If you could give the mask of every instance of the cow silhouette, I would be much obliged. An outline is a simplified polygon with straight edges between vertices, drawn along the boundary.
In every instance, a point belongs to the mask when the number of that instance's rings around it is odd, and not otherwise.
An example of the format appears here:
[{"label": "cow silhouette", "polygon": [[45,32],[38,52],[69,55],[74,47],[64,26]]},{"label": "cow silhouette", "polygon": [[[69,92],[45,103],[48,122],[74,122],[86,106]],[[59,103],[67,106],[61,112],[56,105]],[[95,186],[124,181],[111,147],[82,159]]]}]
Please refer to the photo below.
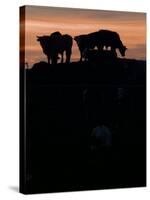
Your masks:
[{"label": "cow silhouette", "polygon": [[71,58],[72,48],[73,40],[71,36],[67,34],[63,35],[59,32],[58,31],[53,33],[49,36],[37,36],[37,41],[39,41],[41,46],[43,50],[43,52],[47,57],[49,65],[51,61],[52,64],[57,64],[57,62],[59,58],[59,53],[61,56],[61,63],[65,62],[64,61],[64,51],[66,55],[66,63],[69,63]]},{"label": "cow silhouette", "polygon": [[97,41],[97,32],[95,32],[93,33],[75,36],[74,39],[76,42],[78,46],[80,53],[80,61],[85,60],[85,52],[86,52],[90,49],[94,49],[98,42]]},{"label": "cow silhouette", "polygon": [[121,56],[125,56],[125,52],[127,48],[124,46],[122,42],[118,33],[108,30],[99,30],[99,31],[91,33],[84,35],[75,36],[74,39],[76,41],[79,48],[80,54],[80,61],[81,61],[86,58],[84,58],[85,52],[89,51],[90,50],[95,48],[96,47],[99,51],[103,51],[105,47],[106,51],[110,46],[110,51],[112,51],[115,56],[116,52],[116,48],[117,50],[118,48],[121,55]]},{"label": "cow silhouette", "polygon": [[97,35],[98,37],[98,42],[97,46],[99,50],[103,50],[104,46],[106,47],[106,50],[109,46],[111,49],[111,51],[115,52],[116,50],[117,49],[118,49],[122,57],[123,56],[124,58],[125,54],[126,49],[127,50],[126,46],[124,46],[122,42],[118,33],[113,31],[107,30],[99,30]]}]

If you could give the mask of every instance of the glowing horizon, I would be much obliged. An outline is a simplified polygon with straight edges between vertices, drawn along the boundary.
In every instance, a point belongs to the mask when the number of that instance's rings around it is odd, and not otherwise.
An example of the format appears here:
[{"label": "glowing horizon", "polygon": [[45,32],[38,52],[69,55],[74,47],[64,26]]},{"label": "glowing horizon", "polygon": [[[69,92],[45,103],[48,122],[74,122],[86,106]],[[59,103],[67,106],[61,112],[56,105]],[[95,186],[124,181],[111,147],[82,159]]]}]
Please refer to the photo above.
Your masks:
[{"label": "glowing horizon", "polygon": [[[123,43],[128,49],[126,54],[126,58],[129,58],[146,60],[146,13],[125,12],[113,11],[89,10],[80,9],[60,8],[51,7],[31,6],[26,6],[25,9],[25,57],[25,62],[28,62],[30,67],[35,63],[41,61],[47,61],[47,57],[43,54],[42,49],[40,45],[36,40],[36,35],[50,35],[52,32],[59,31],[63,34],[69,34],[73,37],[76,35],[85,34],[103,29],[111,30],[118,32]],[[73,45],[71,61],[79,60],[79,51],[76,43],[74,40]]]}]

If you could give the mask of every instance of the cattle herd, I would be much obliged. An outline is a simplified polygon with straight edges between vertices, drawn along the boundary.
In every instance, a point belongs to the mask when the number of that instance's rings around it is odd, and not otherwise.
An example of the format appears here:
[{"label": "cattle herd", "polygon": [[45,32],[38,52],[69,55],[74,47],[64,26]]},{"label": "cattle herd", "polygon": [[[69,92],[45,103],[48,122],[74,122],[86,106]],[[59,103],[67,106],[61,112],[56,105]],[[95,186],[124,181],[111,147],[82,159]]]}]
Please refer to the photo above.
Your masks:
[{"label": "cattle herd", "polygon": [[125,56],[125,52],[127,48],[123,44],[118,33],[113,31],[107,30],[101,30],[87,34],[75,36],[76,37],[72,38],[73,37],[67,34],[62,35],[59,31],[55,32],[48,36],[37,36],[37,41],[40,42],[43,52],[47,57],[48,61],[48,63],[57,64],[59,57],[60,54],[61,56],[61,63],[63,63],[64,61],[64,52],[66,56],[66,58],[65,62],[69,64],[71,57],[72,52],[73,38],[76,42],[77,44],[79,49],[80,55],[80,61],[83,61],[87,59],[90,52],[96,49],[97,52],[100,53],[105,50],[106,51],[107,51],[109,47],[109,52],[110,52],[117,57],[116,49],[118,49],[121,55],[121,56]]}]

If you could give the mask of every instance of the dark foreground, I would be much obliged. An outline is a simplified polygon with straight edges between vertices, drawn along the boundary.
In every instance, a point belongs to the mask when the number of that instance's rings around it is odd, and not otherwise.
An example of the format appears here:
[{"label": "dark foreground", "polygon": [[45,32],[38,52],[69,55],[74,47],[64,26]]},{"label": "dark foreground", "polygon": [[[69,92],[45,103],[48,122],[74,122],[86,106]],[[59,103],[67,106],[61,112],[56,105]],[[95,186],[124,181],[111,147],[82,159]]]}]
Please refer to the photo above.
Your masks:
[{"label": "dark foreground", "polygon": [[[43,62],[35,64],[31,70],[26,70],[26,122],[26,149],[27,153],[25,157],[26,168],[24,168],[25,177],[21,181],[22,186],[20,190],[24,193],[32,193],[55,192],[83,190],[134,187],[141,187],[146,185],[146,64],[144,61],[116,59],[114,60],[105,60],[93,63],[88,62],[82,63],[58,64],[57,66],[49,65]],[[91,136],[92,130],[98,125],[104,125],[109,128],[112,134],[112,143],[109,147],[101,146],[93,150]],[[23,112],[23,100],[20,106]],[[21,96],[23,91],[23,84],[21,87]],[[21,143],[23,147],[23,137],[21,137]],[[22,119],[20,124],[23,131]],[[21,78],[23,78],[23,73],[21,70]],[[21,152],[24,152],[22,147]]]}]

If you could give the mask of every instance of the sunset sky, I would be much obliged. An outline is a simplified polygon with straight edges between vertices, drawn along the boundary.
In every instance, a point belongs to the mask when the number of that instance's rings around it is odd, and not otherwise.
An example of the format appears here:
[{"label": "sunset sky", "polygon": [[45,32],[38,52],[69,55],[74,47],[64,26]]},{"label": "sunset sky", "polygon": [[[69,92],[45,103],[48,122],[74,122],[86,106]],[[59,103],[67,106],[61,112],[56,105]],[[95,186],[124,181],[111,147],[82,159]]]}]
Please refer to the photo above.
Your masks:
[{"label": "sunset sky", "polygon": [[[80,35],[81,34],[85,34],[103,29],[111,30],[118,32],[123,43],[128,49],[126,53],[126,58],[142,59],[145,60],[146,58],[146,13],[125,12],[111,11],[89,10],[78,9],[58,8],[47,7],[35,6],[26,6],[25,37],[25,62],[29,62],[28,63],[31,68],[33,64],[40,61],[47,61],[46,55],[43,54],[42,49],[40,45],[36,40],[36,36],[49,35],[53,32],[59,31],[63,34],[69,34],[72,36]],[[71,59],[72,61],[79,60],[79,51],[75,41],[73,43],[73,51]],[[120,56],[118,52],[116,53]]]}]

